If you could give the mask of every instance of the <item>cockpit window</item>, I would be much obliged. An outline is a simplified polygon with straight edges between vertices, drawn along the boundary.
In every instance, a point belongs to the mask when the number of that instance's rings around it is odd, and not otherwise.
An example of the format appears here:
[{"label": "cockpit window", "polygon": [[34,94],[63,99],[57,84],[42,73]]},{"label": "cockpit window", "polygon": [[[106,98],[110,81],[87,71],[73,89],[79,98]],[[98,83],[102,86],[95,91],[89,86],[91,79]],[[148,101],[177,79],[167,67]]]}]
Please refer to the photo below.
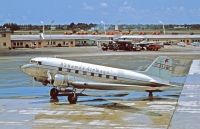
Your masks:
[{"label": "cockpit window", "polygon": [[30,63],[35,64],[42,65],[42,62],[40,61],[31,60]]},{"label": "cockpit window", "polygon": [[31,60],[30,63],[37,64],[37,61],[33,60]]}]

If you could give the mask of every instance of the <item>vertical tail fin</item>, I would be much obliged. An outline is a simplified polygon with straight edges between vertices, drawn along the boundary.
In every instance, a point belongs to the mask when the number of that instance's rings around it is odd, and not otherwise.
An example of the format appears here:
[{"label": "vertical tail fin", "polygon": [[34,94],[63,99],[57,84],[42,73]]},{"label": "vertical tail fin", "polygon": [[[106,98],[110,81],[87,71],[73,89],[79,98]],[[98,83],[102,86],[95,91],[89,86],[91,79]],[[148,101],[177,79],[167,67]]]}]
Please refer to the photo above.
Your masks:
[{"label": "vertical tail fin", "polygon": [[164,80],[170,80],[171,76],[172,76],[173,66],[173,60],[171,58],[164,56],[159,56],[161,57],[157,57],[153,62],[145,71],[146,74],[156,77],[160,78]]}]

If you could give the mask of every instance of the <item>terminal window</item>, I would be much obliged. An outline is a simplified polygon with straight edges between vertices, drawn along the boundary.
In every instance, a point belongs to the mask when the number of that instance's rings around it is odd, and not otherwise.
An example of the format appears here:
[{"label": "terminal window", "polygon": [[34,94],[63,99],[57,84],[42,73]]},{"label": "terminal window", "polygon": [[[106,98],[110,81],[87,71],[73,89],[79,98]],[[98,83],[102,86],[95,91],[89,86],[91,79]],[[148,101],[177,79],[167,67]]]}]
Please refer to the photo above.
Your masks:
[{"label": "terminal window", "polygon": [[6,34],[2,34],[2,37],[6,37]]},{"label": "terminal window", "polygon": [[5,43],[4,41],[3,46],[6,46],[6,42]]},{"label": "terminal window", "polygon": [[106,75],[106,78],[109,79],[109,75]]},{"label": "terminal window", "polygon": [[86,75],[88,73],[85,71],[83,71],[83,75]]},{"label": "terminal window", "polygon": [[78,74],[80,72],[77,70],[75,70],[75,73]]}]

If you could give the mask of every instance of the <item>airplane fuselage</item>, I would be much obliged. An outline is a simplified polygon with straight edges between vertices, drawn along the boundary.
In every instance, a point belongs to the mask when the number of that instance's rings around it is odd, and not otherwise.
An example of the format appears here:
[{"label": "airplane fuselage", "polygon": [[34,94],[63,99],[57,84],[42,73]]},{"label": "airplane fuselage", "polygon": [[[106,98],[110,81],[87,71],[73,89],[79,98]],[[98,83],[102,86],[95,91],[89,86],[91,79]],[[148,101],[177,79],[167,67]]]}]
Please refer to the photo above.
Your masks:
[{"label": "airplane fuselage", "polygon": [[[141,72],[137,72],[130,70],[116,68],[98,65],[81,62],[55,58],[42,57],[39,57],[31,59],[30,64],[26,64],[21,67],[22,71],[33,77],[37,81],[42,82],[44,85],[51,84],[56,87],[66,87],[64,88],[72,87],[73,90],[68,97],[69,103],[76,103],[77,97],[74,89],[86,89],[109,90],[130,90],[145,91],[149,92],[149,98],[152,98],[153,96],[152,92],[162,91],[172,86],[168,81],[169,77],[171,76],[172,70],[172,59],[167,57],[158,57],[145,71]],[[50,93],[51,99],[58,101],[57,96],[59,91],[57,89],[53,88]]]},{"label": "airplane fuselage", "polygon": [[27,73],[32,76],[38,78],[48,78],[47,73],[48,70],[53,77],[57,74],[68,75],[73,80],[84,81],[95,82],[114,83],[118,84],[139,85],[150,86],[154,86],[154,79],[147,75],[141,74],[143,73],[136,72],[129,70],[115,68],[104,66],[97,65],[86,63],[74,61],[55,58],[35,58],[31,60],[31,64],[27,64],[26,73]]}]

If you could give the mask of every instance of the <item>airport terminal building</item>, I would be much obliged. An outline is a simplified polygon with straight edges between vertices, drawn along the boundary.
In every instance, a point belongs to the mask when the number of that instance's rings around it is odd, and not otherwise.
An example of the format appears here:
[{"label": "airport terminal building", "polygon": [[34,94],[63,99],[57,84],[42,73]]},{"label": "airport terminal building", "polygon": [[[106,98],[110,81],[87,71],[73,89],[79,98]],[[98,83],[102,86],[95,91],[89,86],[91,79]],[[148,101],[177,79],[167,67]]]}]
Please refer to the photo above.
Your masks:
[{"label": "airport terminal building", "polygon": [[113,36],[105,35],[45,35],[41,34],[39,35],[11,35],[11,44],[12,48],[28,48],[33,47],[33,46],[38,48],[45,47],[67,47],[84,46],[95,46],[98,41],[102,41],[111,40],[113,39]]},{"label": "airport terminal building", "polygon": [[0,48],[11,48],[11,31],[8,29],[0,29]]},{"label": "airport terminal building", "polygon": [[124,35],[119,38],[122,39],[127,40],[125,39],[132,40],[137,40],[135,41],[139,40],[137,41],[145,40],[149,42],[153,41],[154,42],[168,42],[172,44],[174,43],[183,42],[189,45],[190,44],[193,42],[200,42],[200,35]]},{"label": "airport terminal building", "polygon": [[162,42],[166,41],[172,44],[174,43],[183,42],[189,44],[193,42],[200,42],[200,35],[46,35],[42,34],[34,35],[11,35],[11,32],[8,30],[1,30],[0,33],[0,48],[29,48],[34,47],[38,48],[47,47],[65,47],[86,46],[92,46],[103,43],[108,43],[114,40],[115,39],[125,40],[140,41],[145,40],[147,41]]}]

